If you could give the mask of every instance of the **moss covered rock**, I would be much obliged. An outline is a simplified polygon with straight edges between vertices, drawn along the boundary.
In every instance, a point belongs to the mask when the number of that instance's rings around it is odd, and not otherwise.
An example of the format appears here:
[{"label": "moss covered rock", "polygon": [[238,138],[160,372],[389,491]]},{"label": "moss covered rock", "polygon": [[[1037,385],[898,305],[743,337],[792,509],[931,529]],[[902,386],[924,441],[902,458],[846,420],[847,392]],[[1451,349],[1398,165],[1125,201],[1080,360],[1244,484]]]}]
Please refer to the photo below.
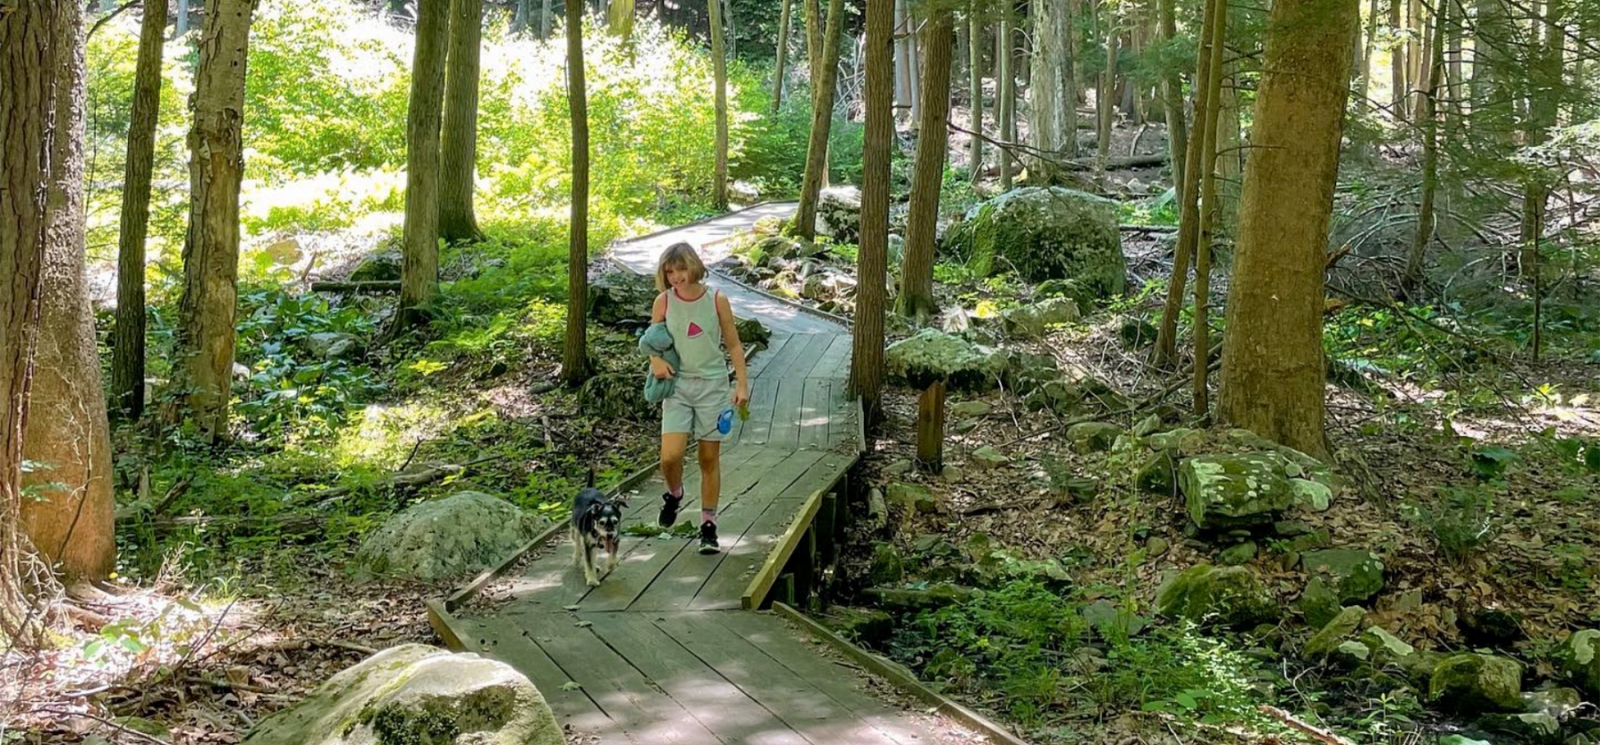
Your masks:
[{"label": "moss covered rock", "polygon": [[1070,426],[1066,433],[1067,438],[1078,452],[1082,453],[1106,451],[1110,449],[1124,430],[1116,425],[1103,422],[1083,422]]},{"label": "moss covered rock", "polygon": [[1557,657],[1563,671],[1575,685],[1592,696],[1600,696],[1600,630],[1589,629],[1572,633],[1559,649]]},{"label": "moss covered rock", "polygon": [[891,544],[884,542],[875,542],[873,558],[869,571],[869,581],[875,585],[895,585],[903,580],[905,572],[904,561],[898,550]]},{"label": "moss covered rock", "polygon": [[1521,712],[1524,706],[1521,695],[1521,668],[1514,660],[1471,652],[1446,657],[1434,668],[1429,685],[1429,700],[1447,710],[1465,714],[1477,714],[1487,712]]},{"label": "moss covered rock", "polygon": [[1026,187],[1009,191],[974,207],[946,233],[944,248],[964,258],[971,269],[982,276],[1014,269],[1025,279],[1035,283],[1053,279],[1070,279],[1074,284],[1075,300],[1088,303],[1126,292],[1128,267],[1121,247],[1115,202],[1094,195],[1060,187]]},{"label": "moss covered rock", "polygon": [[1364,609],[1357,607],[1345,608],[1308,640],[1302,649],[1302,656],[1306,659],[1315,659],[1329,655],[1343,642],[1348,640],[1364,620],[1366,613]]},{"label": "moss covered rock", "polygon": [[938,510],[938,503],[930,489],[920,484],[901,482],[894,482],[887,487],[886,495],[889,503],[903,505],[907,510],[911,510],[921,513],[932,513]]},{"label": "moss covered rock", "polygon": [[966,340],[928,327],[912,336],[890,345],[885,352],[885,368],[890,383],[920,390],[942,381],[954,390],[985,390],[991,382],[990,356]]},{"label": "moss covered rock", "polygon": [[1218,567],[1201,564],[1173,577],[1158,588],[1157,610],[1166,617],[1187,619],[1199,624],[1219,623],[1240,628],[1247,627],[1273,620],[1276,615],[1275,603],[1258,578],[1246,567]]},{"label": "moss covered rock", "polygon": [[467,491],[442,499],[419,503],[392,517],[365,539],[355,558],[356,576],[360,579],[389,576],[430,582],[479,572],[506,558],[548,524],[545,518],[525,512],[504,499],[486,493]]},{"label": "moss covered rock", "polygon": [[1340,603],[1355,603],[1365,601],[1380,592],[1384,586],[1384,565],[1377,555],[1363,549],[1328,549],[1307,552],[1302,555],[1302,564],[1312,577],[1321,578]]},{"label": "moss covered rock", "polygon": [[1269,523],[1292,504],[1293,492],[1284,473],[1285,460],[1274,452],[1211,455],[1186,459],[1178,467],[1178,480],[1191,520],[1202,529],[1223,529]]},{"label": "moss covered rock", "polygon": [[477,745],[564,745],[564,735],[543,695],[527,678],[505,663],[469,654],[454,654],[421,644],[405,644],[382,651],[332,677],[300,702],[259,722],[244,738],[245,745],[406,745],[428,743],[473,743]]}]

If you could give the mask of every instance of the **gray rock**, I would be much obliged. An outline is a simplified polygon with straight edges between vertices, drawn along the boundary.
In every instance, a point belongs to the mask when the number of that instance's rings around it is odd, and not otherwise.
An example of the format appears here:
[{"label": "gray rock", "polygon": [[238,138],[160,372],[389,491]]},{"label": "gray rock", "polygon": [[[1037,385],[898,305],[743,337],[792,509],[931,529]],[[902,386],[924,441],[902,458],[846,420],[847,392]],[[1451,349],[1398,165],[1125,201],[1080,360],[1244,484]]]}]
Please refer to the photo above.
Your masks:
[{"label": "gray rock", "polygon": [[878,541],[873,544],[874,549],[873,558],[869,571],[870,582],[875,585],[894,585],[901,582],[905,574],[904,561],[897,549],[890,543]]},{"label": "gray rock", "polygon": [[624,321],[648,322],[651,317],[653,303],[658,293],[652,278],[624,270],[605,272],[589,280],[587,312],[590,317],[603,324],[614,325]]},{"label": "gray rock", "polygon": [[983,446],[973,451],[968,458],[968,462],[975,468],[982,470],[989,470],[1010,464],[1011,459],[991,446]]},{"label": "gray rock", "polygon": [[875,488],[871,488],[868,495],[868,525],[872,532],[876,532],[886,527],[888,514],[887,503],[882,490]]},{"label": "gray rock", "polygon": [[953,465],[944,465],[940,472],[940,477],[947,483],[959,483],[965,478],[965,473],[959,468]]},{"label": "gray rock", "polygon": [[1302,650],[1302,656],[1306,659],[1314,659],[1331,654],[1342,643],[1348,640],[1365,618],[1366,613],[1364,609],[1357,607],[1345,608],[1307,641]]},{"label": "gray rock", "polygon": [[1173,453],[1175,455],[1196,455],[1205,445],[1207,440],[1205,431],[1186,428],[1181,428],[1152,434],[1144,436],[1146,444],[1157,450]]},{"label": "gray rock", "polygon": [[394,743],[449,743],[479,745],[564,745],[564,735],[544,697],[527,678],[505,663],[471,654],[454,654],[417,643],[389,648],[335,675],[310,694],[306,699],[259,722],[244,739],[244,745],[390,745]]},{"label": "gray rock", "polygon": [[1270,523],[1292,504],[1293,493],[1283,472],[1285,461],[1274,453],[1244,453],[1193,457],[1185,460],[1178,466],[1178,483],[1184,496],[1189,516],[1195,525],[1208,529],[1220,529]]},{"label": "gray rock", "polygon": [[1600,630],[1586,629],[1571,634],[1558,648],[1556,658],[1563,671],[1578,687],[1591,696],[1600,696]]},{"label": "gray rock", "polygon": [[892,344],[885,350],[885,369],[890,383],[922,390],[937,382],[944,381],[949,388],[957,390],[983,390],[991,381],[985,366],[988,357],[966,340],[932,329],[925,329],[915,335]]},{"label": "gray rock", "polygon": [[1302,557],[1302,564],[1313,577],[1320,577],[1341,603],[1357,603],[1367,600],[1382,590],[1384,586],[1384,564],[1374,553],[1360,549],[1329,549],[1306,552]]},{"label": "gray rock", "polygon": [[946,232],[943,247],[966,259],[969,267],[981,276],[1015,268],[1025,280],[1036,282],[1052,279],[1072,279],[1076,284],[1075,300],[1089,302],[1123,294],[1127,287],[1127,263],[1121,247],[1115,202],[1083,192],[1059,187],[1026,187],[1009,191],[969,209],[964,218]]},{"label": "gray rock", "polygon": [[1234,566],[1246,564],[1256,557],[1258,547],[1254,541],[1246,541],[1226,548],[1220,553],[1218,561],[1221,565]]},{"label": "gray rock", "polygon": [[978,400],[968,400],[948,405],[947,411],[950,416],[956,418],[976,418],[988,415],[992,409],[992,405],[988,401]]},{"label": "gray rock", "polygon": [[1523,706],[1520,687],[1521,671],[1519,664],[1507,658],[1471,653],[1461,653],[1444,658],[1434,669],[1429,685],[1429,700],[1453,712],[1467,714],[1476,714],[1488,712],[1519,712]]},{"label": "gray rock", "polygon": [[1069,427],[1066,433],[1068,439],[1077,451],[1083,453],[1109,450],[1114,444],[1117,437],[1124,432],[1121,428],[1113,424],[1101,422],[1083,422]]},{"label": "gray rock", "polygon": [[1571,688],[1551,688],[1527,692],[1522,696],[1527,712],[1542,713],[1562,722],[1566,721],[1579,711],[1583,704],[1580,692]]},{"label": "gray rock", "polygon": [[1002,332],[1009,338],[1025,340],[1038,340],[1044,338],[1050,327],[1076,321],[1080,317],[1076,301],[1066,298],[1049,298],[1039,303],[1011,308],[1001,312],[1000,319]]},{"label": "gray rock", "polygon": [[853,243],[859,240],[861,209],[861,193],[859,188],[853,185],[840,185],[821,190],[818,199],[815,228],[818,233],[840,242]]},{"label": "gray rock", "polygon": [[398,253],[386,252],[373,255],[365,259],[349,274],[349,281],[399,281],[402,277],[401,257]]},{"label": "gray rock", "polygon": [[479,572],[497,563],[522,545],[547,524],[545,518],[526,513],[506,500],[484,493],[467,491],[442,499],[419,503],[392,517],[366,538],[355,557],[358,578],[367,579],[377,576],[393,576],[429,582]]},{"label": "gray rock", "polygon": [[1201,564],[1169,579],[1157,590],[1157,608],[1162,615],[1172,618],[1185,618],[1201,625],[1220,623],[1240,628],[1244,628],[1271,621],[1276,615],[1275,603],[1258,578],[1246,567],[1217,567]]},{"label": "gray rock", "polygon": [[343,332],[317,332],[306,337],[306,348],[312,355],[325,360],[342,359],[354,356],[360,350],[360,339],[356,335]]},{"label": "gray rock", "polygon": [[895,482],[888,486],[886,496],[889,503],[902,505],[908,509],[921,513],[931,513],[937,511],[938,503],[931,491],[924,485],[902,482]]}]

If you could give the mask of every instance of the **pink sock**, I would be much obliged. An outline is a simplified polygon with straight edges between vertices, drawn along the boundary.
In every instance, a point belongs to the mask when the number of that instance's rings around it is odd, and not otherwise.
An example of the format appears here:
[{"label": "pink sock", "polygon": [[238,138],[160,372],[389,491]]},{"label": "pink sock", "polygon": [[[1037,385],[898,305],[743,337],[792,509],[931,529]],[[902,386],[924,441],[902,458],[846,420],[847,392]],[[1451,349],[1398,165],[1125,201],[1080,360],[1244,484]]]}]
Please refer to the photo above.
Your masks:
[{"label": "pink sock", "polygon": [[714,510],[702,509],[701,513],[702,523],[709,522],[715,524],[716,520],[716,511]]},{"label": "pink sock", "polygon": [[668,492],[673,496],[681,499],[683,496],[683,487],[681,484],[674,488],[669,488]]}]

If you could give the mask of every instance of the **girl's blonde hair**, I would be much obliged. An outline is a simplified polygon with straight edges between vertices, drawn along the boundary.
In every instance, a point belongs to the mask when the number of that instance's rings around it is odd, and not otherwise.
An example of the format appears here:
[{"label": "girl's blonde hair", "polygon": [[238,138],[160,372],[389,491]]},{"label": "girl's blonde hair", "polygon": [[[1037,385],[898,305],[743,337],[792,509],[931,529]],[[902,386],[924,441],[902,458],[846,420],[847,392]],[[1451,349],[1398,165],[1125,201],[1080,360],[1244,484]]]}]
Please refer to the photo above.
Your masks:
[{"label": "girl's blonde hair", "polygon": [[655,279],[658,291],[665,291],[669,286],[666,275],[668,269],[686,269],[690,274],[694,282],[702,282],[708,271],[692,246],[685,242],[679,242],[667,248],[660,257]]}]

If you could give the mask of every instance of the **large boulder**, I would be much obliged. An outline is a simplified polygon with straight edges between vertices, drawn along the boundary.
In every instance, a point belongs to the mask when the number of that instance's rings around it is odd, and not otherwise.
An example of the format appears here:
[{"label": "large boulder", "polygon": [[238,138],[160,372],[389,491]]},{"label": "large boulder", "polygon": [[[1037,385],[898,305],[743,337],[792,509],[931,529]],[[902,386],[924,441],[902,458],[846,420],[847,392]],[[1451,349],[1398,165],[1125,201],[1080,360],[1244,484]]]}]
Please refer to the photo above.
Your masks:
[{"label": "large boulder", "polygon": [[388,745],[392,743],[427,743],[468,745],[564,745],[564,734],[545,698],[527,678],[505,663],[468,653],[455,654],[421,644],[406,644],[385,650],[333,676],[300,702],[259,722],[244,738],[244,745]]},{"label": "large boulder", "polygon": [[1557,651],[1557,659],[1563,671],[1575,685],[1592,696],[1600,696],[1600,630],[1588,629],[1578,631],[1570,635]]},{"label": "large boulder", "polygon": [[1431,701],[1454,712],[1466,714],[1481,714],[1489,712],[1520,712],[1525,705],[1521,696],[1521,669],[1518,663],[1510,659],[1474,653],[1462,653],[1445,658],[1435,667],[1429,683],[1429,697]]},{"label": "large boulder", "polygon": [[1076,300],[1086,304],[1124,293],[1127,287],[1127,263],[1120,244],[1116,202],[1083,192],[1059,187],[1027,187],[1006,192],[969,210],[962,221],[948,229],[943,246],[967,260],[969,267],[982,276],[1014,268],[1024,279],[1036,283],[1052,279],[1071,279],[1074,283]]},{"label": "large boulder", "polygon": [[843,243],[853,243],[859,240],[861,212],[861,193],[859,188],[853,185],[840,185],[821,190],[818,197],[815,227],[817,233]]},{"label": "large boulder", "polygon": [[658,293],[653,278],[625,270],[618,270],[603,273],[589,279],[587,310],[589,317],[603,324],[616,325],[625,321],[648,323],[651,317],[653,304]]},{"label": "large boulder", "polygon": [[929,328],[889,346],[885,353],[886,372],[891,383],[921,390],[937,382],[945,382],[948,388],[958,390],[982,390],[992,383],[989,356],[977,347],[964,339]]},{"label": "large boulder", "polygon": [[1293,504],[1294,493],[1285,474],[1286,461],[1275,452],[1209,455],[1186,459],[1179,466],[1177,476],[1189,515],[1194,524],[1203,529],[1224,529],[1268,523]]},{"label": "large boulder", "polygon": [[523,511],[504,499],[480,492],[464,491],[443,499],[419,503],[394,516],[367,537],[354,558],[358,577],[391,576],[428,582],[480,572],[503,559],[530,539],[547,524],[546,519]]},{"label": "large boulder", "polygon": [[1275,603],[1260,581],[1248,568],[1240,566],[1218,567],[1201,564],[1169,579],[1157,590],[1157,609],[1162,615],[1172,618],[1184,618],[1199,624],[1220,623],[1236,627],[1247,627],[1272,620],[1276,616]]}]

